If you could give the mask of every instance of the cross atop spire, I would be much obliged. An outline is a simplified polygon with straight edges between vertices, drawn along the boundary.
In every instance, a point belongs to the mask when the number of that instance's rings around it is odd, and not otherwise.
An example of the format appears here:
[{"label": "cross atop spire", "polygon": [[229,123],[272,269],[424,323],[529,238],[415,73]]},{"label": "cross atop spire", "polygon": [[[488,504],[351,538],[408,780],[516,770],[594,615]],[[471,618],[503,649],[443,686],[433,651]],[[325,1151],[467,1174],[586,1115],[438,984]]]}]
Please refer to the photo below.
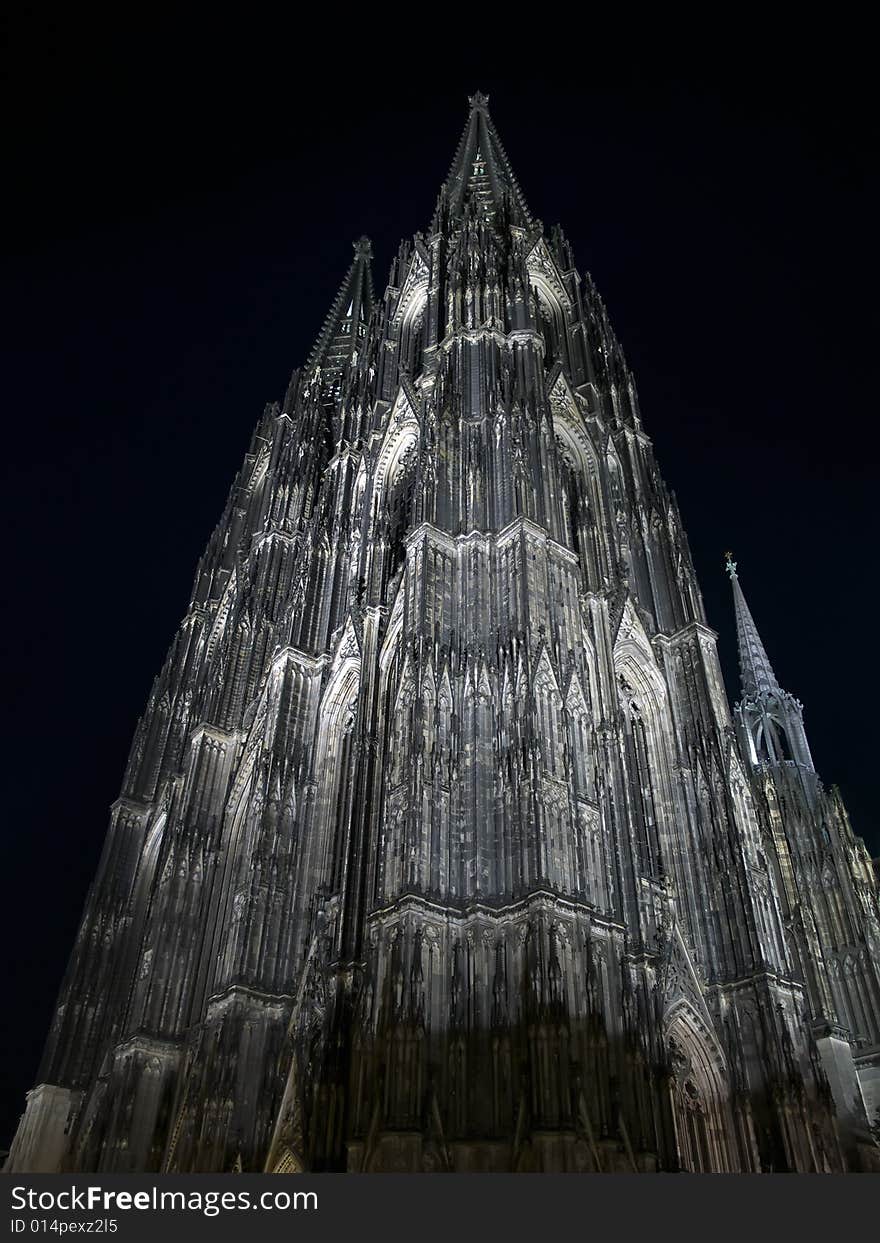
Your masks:
[{"label": "cross atop spire", "polygon": [[453,213],[459,213],[468,199],[476,199],[482,212],[491,216],[507,194],[522,224],[531,225],[532,218],[503,146],[490,116],[488,108],[489,97],[478,91],[469,97],[470,113],[441,194],[446,196]]},{"label": "cross atop spire", "polygon": [[736,564],[731,553],[727,551],[725,567],[731,579],[736,620],[742,697],[744,701],[753,700],[771,693],[780,695],[781,689],[739,583]]}]

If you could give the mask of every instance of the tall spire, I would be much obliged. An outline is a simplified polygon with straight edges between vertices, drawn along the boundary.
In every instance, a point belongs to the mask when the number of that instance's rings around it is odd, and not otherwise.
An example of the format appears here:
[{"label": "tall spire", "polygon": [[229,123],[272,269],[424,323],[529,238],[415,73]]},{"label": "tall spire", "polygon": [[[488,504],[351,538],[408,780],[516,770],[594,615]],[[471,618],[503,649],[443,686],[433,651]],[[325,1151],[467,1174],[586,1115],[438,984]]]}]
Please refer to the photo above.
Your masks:
[{"label": "tall spire", "polygon": [[373,301],[373,291],[371,267],[372,250],[369,238],[361,237],[354,244],[355,256],[332,303],[319,336],[307,360],[306,371],[320,365],[331,386],[337,381],[345,365],[350,359],[365,331]]},{"label": "tall spire", "polygon": [[507,195],[522,224],[531,225],[532,218],[503,146],[488,111],[489,97],[478,92],[469,98],[470,110],[468,120],[454,156],[451,168],[441,191],[441,199],[445,196],[452,213],[459,213],[468,199],[475,199],[484,213],[491,216]]},{"label": "tall spire", "polygon": [[728,552],[726,556],[726,568],[732,583],[737,630],[742,700],[749,701],[769,693],[780,693],[779,684],[739,583],[737,572],[737,564],[732,558],[732,553]]}]

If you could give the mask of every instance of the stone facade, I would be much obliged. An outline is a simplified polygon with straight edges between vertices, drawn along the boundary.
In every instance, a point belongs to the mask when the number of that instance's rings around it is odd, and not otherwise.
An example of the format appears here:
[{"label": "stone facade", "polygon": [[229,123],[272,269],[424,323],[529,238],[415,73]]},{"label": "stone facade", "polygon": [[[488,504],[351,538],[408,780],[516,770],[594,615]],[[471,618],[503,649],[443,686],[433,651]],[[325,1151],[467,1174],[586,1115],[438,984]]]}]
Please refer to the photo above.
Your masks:
[{"label": "stone facade", "polygon": [[731,565],[743,669],[743,696],[732,717],[681,519],[643,428],[633,379],[591,278],[578,274],[566,237],[532,217],[481,96],[476,97],[429,230],[400,245],[384,295],[373,297],[369,244],[362,240],[314,349],[280,404],[267,407],[196,575],[190,603],[141,719],[38,1074],[7,1170],[149,1171],[267,1170],[834,1171],[872,1167],[869,1121],[879,1085],[878,883],[838,795],[824,792],[812,767],[799,703],[778,687]]}]

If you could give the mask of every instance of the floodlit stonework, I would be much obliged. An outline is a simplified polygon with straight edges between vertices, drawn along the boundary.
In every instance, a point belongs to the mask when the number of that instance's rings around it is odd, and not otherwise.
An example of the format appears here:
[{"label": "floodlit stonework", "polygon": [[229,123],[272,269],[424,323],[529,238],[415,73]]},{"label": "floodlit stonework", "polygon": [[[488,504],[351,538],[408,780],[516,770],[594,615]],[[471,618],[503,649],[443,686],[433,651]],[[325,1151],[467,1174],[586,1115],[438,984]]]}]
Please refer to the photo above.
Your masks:
[{"label": "floodlit stonework", "polygon": [[869,1128],[880,1102],[880,922],[876,876],[838,795],[824,791],[813,768],[798,701],[779,687],[730,562],[742,668],[742,700],[731,714],[679,512],[643,429],[633,379],[590,276],[579,274],[562,231],[547,233],[529,211],[481,95],[477,95],[429,230],[401,245],[382,298],[373,297],[369,244],[362,240],[314,349],[280,404],[267,407],[197,573],[190,603],[141,719],[38,1074],[8,1160],[7,1170],[146,1171],[320,1170],[835,1171],[879,1167]]}]

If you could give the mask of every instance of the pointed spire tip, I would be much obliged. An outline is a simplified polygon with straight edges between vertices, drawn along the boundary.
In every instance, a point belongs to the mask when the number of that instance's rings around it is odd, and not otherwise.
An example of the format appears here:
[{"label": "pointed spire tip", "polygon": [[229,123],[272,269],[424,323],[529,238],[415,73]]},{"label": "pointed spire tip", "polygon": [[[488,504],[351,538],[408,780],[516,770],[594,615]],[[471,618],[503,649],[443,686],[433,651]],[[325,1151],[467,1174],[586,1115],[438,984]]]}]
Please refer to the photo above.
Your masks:
[{"label": "pointed spire tip", "polygon": [[438,205],[442,204],[458,215],[464,210],[466,200],[473,200],[481,214],[491,216],[507,202],[512,207],[516,223],[532,227],[534,223],[488,110],[489,96],[480,91],[469,97],[470,110],[467,122],[455,153],[451,169],[441,189]]},{"label": "pointed spire tip", "polygon": [[726,555],[726,568],[730,577],[733,594],[740,670],[741,692],[743,701],[754,700],[761,695],[779,694],[779,685],[768,656],[744,596],[736,571],[736,564],[729,551]]},{"label": "pointed spire tip", "polygon": [[368,259],[372,258],[372,249],[370,240],[367,236],[363,235],[353,243],[353,248],[357,257],[363,257]]}]

